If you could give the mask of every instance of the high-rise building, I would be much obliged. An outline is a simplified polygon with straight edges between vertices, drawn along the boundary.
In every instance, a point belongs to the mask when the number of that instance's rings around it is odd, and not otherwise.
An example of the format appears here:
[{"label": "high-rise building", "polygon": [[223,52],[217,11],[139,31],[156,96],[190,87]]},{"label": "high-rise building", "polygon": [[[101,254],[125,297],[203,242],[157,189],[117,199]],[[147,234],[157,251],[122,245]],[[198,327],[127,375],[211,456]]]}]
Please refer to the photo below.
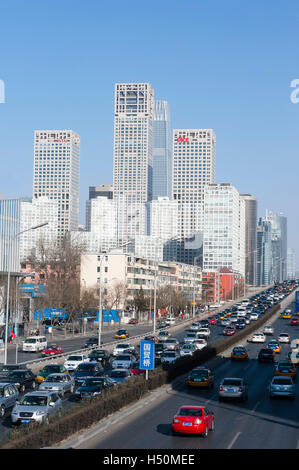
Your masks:
[{"label": "high-rise building", "polygon": [[0,199],[0,274],[6,274],[10,268],[10,272],[19,272],[20,265],[19,250],[19,239],[18,235],[20,231],[20,207],[21,203],[20,199]]},{"label": "high-rise building", "polygon": [[86,213],[85,218],[86,230],[89,231],[91,230],[91,201],[99,196],[102,197],[108,198],[110,200],[114,199],[113,198],[113,186],[110,184],[103,184],[95,187],[93,186],[89,187],[89,199],[86,203]]},{"label": "high-rise building", "polygon": [[[57,242],[58,236],[58,201],[49,199],[48,197],[42,197],[38,198],[21,198],[20,219],[20,232],[27,231],[20,235],[20,261],[23,262],[27,260],[31,255],[38,258],[40,250],[39,250],[42,246],[46,249],[53,246]],[[47,221],[47,225],[36,230],[25,231],[29,228],[45,223]]]},{"label": "high-rise building", "polygon": [[154,118],[153,127],[154,133],[153,156],[153,199],[157,199],[159,197],[172,197],[172,170],[171,147],[170,113],[168,102],[163,100],[156,100],[154,106]]},{"label": "high-rise building", "polygon": [[234,186],[228,183],[212,184],[205,187],[204,192],[203,253],[203,270],[209,272],[218,270],[222,268],[226,268],[237,271],[245,277],[245,203]]},{"label": "high-rise building", "polygon": [[115,87],[114,141],[114,157],[113,184],[114,198],[117,202],[118,212],[118,237],[120,241],[132,236],[145,234],[145,209],[144,204],[152,199],[153,169],[153,129],[154,107],[154,91],[149,83],[117,83]]},{"label": "high-rise building", "polygon": [[287,279],[295,279],[296,275],[296,257],[295,250],[291,248],[288,248],[287,253]]},{"label": "high-rise building", "polygon": [[260,218],[258,223],[257,230],[257,260],[256,281],[256,285],[269,285],[273,282],[272,261],[271,238],[271,222]]},{"label": "high-rise building", "polygon": [[67,231],[78,230],[79,208],[80,168],[80,136],[71,130],[37,130],[34,136],[34,159],[33,182],[33,198],[45,197],[58,202],[58,239],[62,239],[65,235]]},{"label": "high-rise building", "polygon": [[256,268],[257,246],[257,232],[256,228],[257,224],[257,198],[249,194],[241,194],[240,196],[245,202],[245,241],[246,251],[245,270],[246,274],[245,279],[247,284],[254,285],[256,284]]},{"label": "high-rise building", "polygon": [[175,129],[173,132],[173,199],[179,203],[179,238],[178,261],[190,263],[190,261],[187,257],[184,244],[184,239],[189,239],[202,230],[202,214],[204,187],[215,182],[216,146],[216,137],[213,129]]},{"label": "high-rise building", "polygon": [[272,267],[273,281],[280,282],[287,279],[287,219],[282,213],[278,214],[274,214],[271,212],[266,211],[266,216],[262,219],[271,223],[271,241],[272,263]]}]

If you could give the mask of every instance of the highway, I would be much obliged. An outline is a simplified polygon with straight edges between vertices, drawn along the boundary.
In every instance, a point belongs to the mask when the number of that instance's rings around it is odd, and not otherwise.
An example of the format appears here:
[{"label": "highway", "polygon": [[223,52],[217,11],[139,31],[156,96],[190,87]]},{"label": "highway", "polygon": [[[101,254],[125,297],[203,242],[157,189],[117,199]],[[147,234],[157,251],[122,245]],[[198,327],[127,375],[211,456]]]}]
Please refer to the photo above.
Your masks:
[{"label": "highway", "polygon": [[[270,364],[259,364],[256,358],[259,351],[264,345],[245,342],[251,359],[246,362],[231,362],[230,357],[231,349],[225,352],[223,360],[212,360],[210,365],[216,377],[214,389],[210,391],[188,391],[184,378],[171,390],[150,403],[148,399],[144,399],[144,406],[139,406],[136,411],[129,415],[120,416],[118,420],[98,433],[94,432],[87,438],[80,436],[81,444],[74,446],[81,449],[237,449],[299,449],[299,378],[296,383],[296,390],[297,396],[295,400],[285,399],[269,399],[267,387],[274,373],[274,366]],[[206,405],[215,413],[215,430],[209,433],[208,439],[195,436],[172,436],[171,429],[172,418],[181,405]],[[225,377],[242,377],[249,383],[248,398],[246,403],[230,402],[218,402],[217,392],[220,381]],[[272,323],[275,329],[273,337],[277,337],[280,332],[288,332],[291,338],[299,338],[299,327],[289,326],[289,321],[279,318]],[[276,355],[277,362],[285,358],[289,349],[289,345],[282,345],[282,352]],[[214,336],[219,334],[219,327],[212,327]]]}]

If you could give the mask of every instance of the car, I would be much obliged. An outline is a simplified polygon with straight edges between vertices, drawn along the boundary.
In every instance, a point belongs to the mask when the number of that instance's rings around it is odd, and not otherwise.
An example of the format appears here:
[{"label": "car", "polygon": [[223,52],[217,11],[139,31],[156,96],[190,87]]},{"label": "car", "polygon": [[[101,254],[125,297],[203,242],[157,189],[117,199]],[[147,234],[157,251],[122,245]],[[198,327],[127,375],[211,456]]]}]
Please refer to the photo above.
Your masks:
[{"label": "car", "polygon": [[207,343],[208,344],[206,340],[203,338],[199,338],[195,340],[192,343],[195,347],[197,350],[205,349],[203,348],[207,347]]},{"label": "car", "polygon": [[228,318],[224,318],[224,319],[220,321],[220,326],[226,327],[231,325],[231,320]]},{"label": "car", "polygon": [[38,372],[36,378],[36,382],[39,384],[41,384],[48,376],[49,375],[53,373],[65,373],[66,371],[65,367],[63,365],[55,363],[53,363],[47,365]]},{"label": "car", "polygon": [[238,329],[244,329],[246,326],[246,322],[242,320],[238,320],[235,324],[235,328]]},{"label": "car", "polygon": [[40,423],[48,423],[51,415],[59,414],[62,409],[62,400],[56,393],[48,391],[35,391],[30,393],[25,394],[21,401],[16,403],[12,411],[11,416],[12,424],[14,425],[26,423],[27,424],[33,422]]},{"label": "car", "polygon": [[171,336],[169,332],[170,331],[160,331],[157,336],[157,337],[159,341],[160,342],[164,342],[166,338],[167,339],[170,335]]},{"label": "car", "polygon": [[69,372],[72,372],[76,370],[79,364],[80,364],[83,362],[87,362],[89,361],[88,357],[84,354],[73,354],[75,355],[70,355],[67,359],[64,364],[65,369]]},{"label": "car", "polygon": [[263,330],[264,335],[272,335],[274,334],[274,330],[273,326],[269,325],[266,325]]},{"label": "car", "polygon": [[284,362],[279,362],[276,367],[275,376],[287,376],[292,377],[295,381],[296,377],[296,368],[292,362],[288,361],[282,361]]},{"label": "car", "polygon": [[116,356],[123,353],[123,352],[131,350],[130,351],[136,350],[135,349],[135,348],[132,344],[128,343],[120,343],[115,346],[115,347],[112,354],[114,356]]},{"label": "car", "polygon": [[193,331],[187,331],[185,335],[183,340],[185,344],[190,343],[191,343],[197,339],[198,339],[198,333]]},{"label": "car", "polygon": [[284,397],[283,396],[292,398],[293,400],[295,397],[295,386],[293,381],[291,377],[283,376],[274,376],[269,386],[269,395],[270,399],[271,399],[278,396]]},{"label": "car", "polygon": [[160,343],[159,342],[159,340],[157,336],[153,335],[148,335],[144,337],[144,340],[147,341],[152,341],[156,344]]},{"label": "car", "polygon": [[138,322],[138,320],[134,318],[131,318],[128,323],[129,324],[137,324]]},{"label": "car", "polygon": [[235,327],[229,326],[225,328],[224,327],[222,334],[225,336],[230,336],[234,335],[236,331]]},{"label": "car", "polygon": [[15,370],[22,369],[24,369],[24,365],[20,364],[15,364],[9,365],[11,364],[1,364],[0,367],[0,379],[7,377],[9,373]]},{"label": "car", "polygon": [[237,315],[231,315],[229,318],[231,323],[234,323],[238,321],[238,319]]},{"label": "car", "polygon": [[103,349],[100,349],[98,350],[93,350],[88,356],[89,361],[93,362],[96,361],[102,364],[103,367],[105,367],[109,364],[110,360],[110,352],[109,354],[108,350]]},{"label": "car", "polygon": [[291,326],[298,326],[299,324],[299,318],[297,317],[292,317],[290,323]]},{"label": "car", "polygon": [[115,358],[112,363],[112,368],[115,369],[121,369],[119,368],[126,369],[130,369],[135,361],[135,359],[132,355],[127,353],[128,354],[120,354],[117,356]]},{"label": "car", "polygon": [[215,325],[217,322],[217,317],[209,317],[208,320],[211,325]]},{"label": "car", "polygon": [[260,315],[258,315],[260,314],[256,312],[252,312],[250,315],[250,319],[254,321],[258,320]]},{"label": "car", "polygon": [[189,326],[189,330],[192,331],[198,331],[200,327],[199,322],[194,322]]},{"label": "car", "polygon": [[73,377],[75,381],[75,384],[78,386],[83,382],[86,377],[93,377],[100,376],[104,373],[104,369],[102,365],[98,362],[94,361],[95,362],[87,362],[79,364],[77,368],[73,374]]},{"label": "car", "polygon": [[234,399],[238,399],[242,401],[246,401],[248,397],[247,384],[243,378],[230,377],[228,378],[224,378],[221,383],[219,387],[218,394],[218,400],[220,401],[225,398]]},{"label": "car", "polygon": [[210,334],[210,329],[206,327],[201,327],[197,332],[198,335],[203,335],[207,338],[209,338]]},{"label": "car", "polygon": [[187,356],[192,356],[196,350],[196,348],[193,343],[188,343],[190,344],[184,344],[180,349],[180,354],[182,357]]},{"label": "car", "polygon": [[200,328],[205,328],[209,329],[210,323],[207,318],[206,320],[204,319],[199,321]]},{"label": "car", "polygon": [[191,371],[187,378],[187,384],[188,388],[212,388],[214,385],[214,375],[211,371],[210,369],[201,366],[196,368]]},{"label": "car", "polygon": [[14,384],[2,382],[1,384],[0,382],[0,418],[4,418],[5,415],[7,410],[11,410],[11,409],[15,404],[19,397],[19,392],[17,388]]},{"label": "car", "polygon": [[247,350],[246,349],[243,345],[238,345],[234,347],[231,353],[231,359],[234,360],[247,360],[249,359],[249,355]]},{"label": "car", "polygon": [[292,317],[292,312],[288,312],[284,311],[282,315],[282,318],[285,319],[291,319]]},{"label": "car", "polygon": [[39,385],[39,390],[43,390],[52,391],[56,393],[61,396],[68,392],[73,394],[75,387],[75,381],[73,377],[69,374],[65,373],[55,373],[47,376],[47,378]]},{"label": "car", "polygon": [[267,348],[263,348],[259,351],[258,356],[258,361],[261,362],[270,362],[274,363],[275,358],[274,357],[274,353],[273,349]]},{"label": "car", "polygon": [[19,392],[23,393],[27,389],[35,389],[36,383],[36,375],[29,369],[27,369],[23,368],[25,369],[20,369],[14,370],[9,373],[6,378],[1,380],[0,383],[9,383],[15,385]]},{"label": "car", "polygon": [[118,330],[115,334],[115,338],[118,339],[125,339],[129,337],[130,335],[128,331],[129,330],[123,329]]},{"label": "car", "polygon": [[290,343],[290,338],[289,334],[285,333],[280,333],[278,337],[279,344],[280,343]]},{"label": "car", "polygon": [[176,322],[174,318],[167,318],[165,322],[167,326],[171,326],[175,325]]},{"label": "car", "polygon": [[165,343],[157,343],[159,344],[155,344],[155,349],[154,347],[155,354],[156,356],[160,356],[165,349],[164,344]]},{"label": "car", "polygon": [[111,371],[108,375],[108,377],[117,383],[121,383],[130,379],[132,376],[131,372],[127,369],[119,368],[115,368],[115,369]]},{"label": "car", "polygon": [[62,347],[57,345],[58,344],[54,344],[50,345],[45,349],[42,352],[42,357],[49,357],[61,354],[63,353],[63,349]]},{"label": "car", "polygon": [[268,348],[273,350],[276,353],[280,353],[281,351],[281,347],[278,341],[276,340],[272,340],[274,341],[269,342],[267,346]]},{"label": "car", "polygon": [[172,432],[174,435],[182,433],[193,433],[202,435],[204,437],[208,437],[208,430],[214,431],[214,413],[206,407],[198,406],[187,405],[181,407],[176,414],[173,419],[172,426]]},{"label": "car", "polygon": [[263,332],[260,332],[253,334],[251,338],[247,340],[253,343],[264,343],[266,340],[266,338]]},{"label": "car", "polygon": [[76,400],[81,400],[81,399],[93,397],[101,394],[103,390],[111,389],[116,386],[117,382],[109,377],[87,377],[81,385],[76,390],[74,396]]},{"label": "car", "polygon": [[87,339],[84,345],[84,348],[91,348],[95,346],[98,346],[99,344],[99,338],[97,337],[91,337]]},{"label": "car", "polygon": [[161,355],[161,362],[164,363],[172,363],[176,361],[180,356],[178,352],[176,351],[164,351]]},{"label": "car", "polygon": [[135,361],[130,369],[130,373],[133,375],[141,375],[145,373],[145,371],[144,369],[140,369],[140,365],[139,361]]},{"label": "car", "polygon": [[175,350],[179,349],[179,341],[175,338],[167,338],[163,343],[165,350]]}]

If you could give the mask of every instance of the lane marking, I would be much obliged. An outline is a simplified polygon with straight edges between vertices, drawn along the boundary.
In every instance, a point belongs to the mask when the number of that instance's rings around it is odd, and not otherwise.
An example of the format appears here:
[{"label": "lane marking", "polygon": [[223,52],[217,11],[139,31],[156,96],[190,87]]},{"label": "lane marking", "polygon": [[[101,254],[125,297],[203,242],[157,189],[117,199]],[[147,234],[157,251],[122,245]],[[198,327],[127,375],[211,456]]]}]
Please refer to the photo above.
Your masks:
[{"label": "lane marking", "polygon": [[227,449],[231,449],[238,438],[240,436],[241,432],[238,432],[231,442],[227,448]]}]

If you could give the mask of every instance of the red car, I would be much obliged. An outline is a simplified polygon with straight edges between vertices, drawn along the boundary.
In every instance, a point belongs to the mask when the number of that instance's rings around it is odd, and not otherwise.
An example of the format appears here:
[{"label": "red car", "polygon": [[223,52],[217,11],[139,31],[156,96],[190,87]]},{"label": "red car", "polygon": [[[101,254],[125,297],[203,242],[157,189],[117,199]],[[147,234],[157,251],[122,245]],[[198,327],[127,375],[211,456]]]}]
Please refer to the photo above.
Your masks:
[{"label": "red car", "polygon": [[213,325],[216,324],[217,320],[217,318],[215,317],[212,317],[208,318],[209,323]]},{"label": "red car", "polygon": [[209,430],[214,430],[214,414],[209,410],[205,407],[199,406],[192,406],[186,405],[181,407],[173,419],[172,426],[172,433],[175,435],[181,433],[190,433],[201,434],[207,438]]},{"label": "red car", "polygon": [[145,370],[141,370],[139,367],[139,362],[137,362],[139,361],[135,362],[130,370],[131,374],[136,375],[144,374],[145,372]]},{"label": "red car", "polygon": [[57,345],[53,344],[54,345],[49,345],[47,348],[42,351],[42,356],[45,357],[51,356],[54,355],[62,354],[63,352],[63,348]]},{"label": "red car", "polygon": [[290,325],[295,326],[299,325],[299,316],[298,318],[294,317],[293,317],[290,322]]},{"label": "red car", "polygon": [[231,327],[228,327],[223,330],[223,335],[227,336],[231,336],[231,335],[235,334],[236,331],[235,328]]}]

